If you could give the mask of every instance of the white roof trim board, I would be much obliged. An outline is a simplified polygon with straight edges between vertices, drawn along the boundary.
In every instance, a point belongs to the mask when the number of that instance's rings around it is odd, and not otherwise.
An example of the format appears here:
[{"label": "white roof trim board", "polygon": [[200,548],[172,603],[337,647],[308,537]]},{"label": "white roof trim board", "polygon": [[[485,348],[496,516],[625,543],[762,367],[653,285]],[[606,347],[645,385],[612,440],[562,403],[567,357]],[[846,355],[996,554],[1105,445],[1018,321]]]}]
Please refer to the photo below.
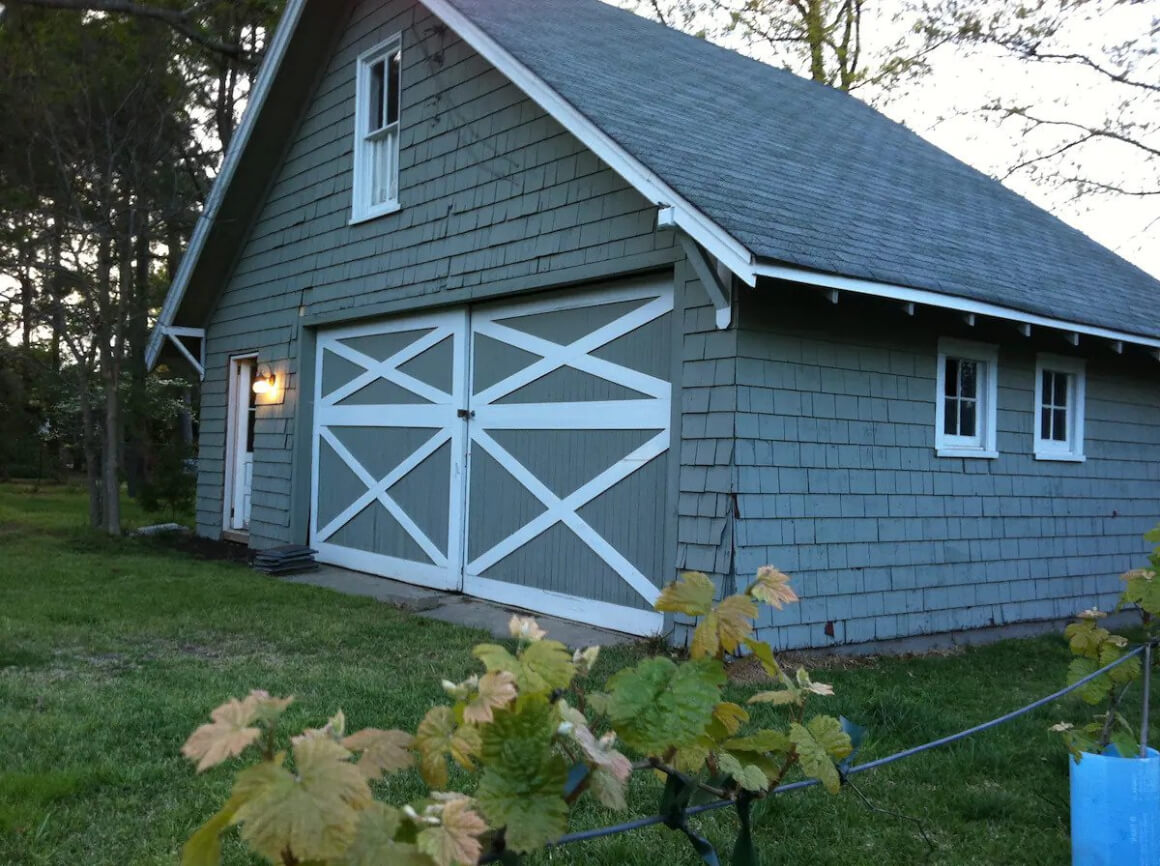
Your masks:
[{"label": "white roof trim board", "polygon": [[[1160,340],[1125,332],[1048,317],[942,293],[757,261],[753,253],[720,225],[686,199],[472,21],[447,0],[421,0],[426,7],[648,200],[657,204],[666,215],[667,226],[679,228],[746,284],[755,286],[759,276],[800,283],[1009,320],[1027,326],[1045,327],[1158,349]],[[219,209],[284,60],[291,39],[308,0],[289,0],[283,19],[275,33],[255,85],[247,111],[232,142],[162,308],[160,318],[147,347],[147,364],[154,366],[164,343],[166,328],[172,325]]]},{"label": "white roof trim board", "polygon": [[277,76],[292,35],[296,29],[307,0],[290,0],[269,45],[251,93],[249,102],[196,224],[188,247],[183,255],[173,281],[164,301],[157,325],[152,332],[146,352],[146,362],[149,369],[155,365],[165,340],[167,328],[173,324],[173,320],[184,297],[195,266],[201,254],[227,189],[233,180],[242,154],[245,150],[274,80]]}]

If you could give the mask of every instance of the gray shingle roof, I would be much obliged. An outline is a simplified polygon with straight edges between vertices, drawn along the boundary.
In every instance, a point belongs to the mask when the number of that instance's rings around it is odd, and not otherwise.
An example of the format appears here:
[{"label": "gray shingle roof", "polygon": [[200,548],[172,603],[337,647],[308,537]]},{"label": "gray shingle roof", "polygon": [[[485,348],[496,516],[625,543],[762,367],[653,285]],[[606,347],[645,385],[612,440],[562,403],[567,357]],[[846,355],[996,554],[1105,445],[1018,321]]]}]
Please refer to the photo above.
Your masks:
[{"label": "gray shingle roof", "polygon": [[1076,230],[847,94],[822,86],[594,0],[451,0],[452,4],[624,148],[762,260],[970,298],[1041,315],[1160,338],[1160,282]]}]

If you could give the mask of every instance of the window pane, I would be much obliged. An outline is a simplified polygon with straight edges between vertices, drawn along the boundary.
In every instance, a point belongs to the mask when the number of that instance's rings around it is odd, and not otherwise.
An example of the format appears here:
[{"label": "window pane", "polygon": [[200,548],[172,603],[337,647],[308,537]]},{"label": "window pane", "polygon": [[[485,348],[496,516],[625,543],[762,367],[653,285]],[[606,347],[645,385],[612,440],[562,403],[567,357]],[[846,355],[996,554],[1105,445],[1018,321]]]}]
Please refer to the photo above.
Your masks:
[{"label": "window pane", "polygon": [[1053,410],[1053,422],[1052,439],[1055,441],[1067,442],[1067,432],[1066,409],[1061,408]]},{"label": "window pane", "polygon": [[948,435],[958,435],[958,401],[952,398],[946,398],[944,408],[944,433]]},{"label": "window pane", "polygon": [[964,400],[960,402],[960,428],[959,435],[972,437],[976,435],[976,421],[977,405],[975,401]]},{"label": "window pane", "polygon": [[383,103],[385,70],[383,61],[377,61],[370,68],[370,85],[368,97],[368,132],[373,132],[383,127],[384,123]]},{"label": "window pane", "polygon": [[964,360],[959,362],[961,370],[961,393],[963,397],[973,398],[977,396],[977,389],[978,363],[974,361]]},{"label": "window pane", "polygon": [[1052,414],[1049,408],[1043,407],[1040,411],[1040,438],[1044,440],[1050,440],[1052,437]]},{"label": "window pane", "polygon": [[1054,373],[1054,390],[1053,401],[1055,406],[1064,407],[1068,405],[1067,395],[1070,374]]},{"label": "window pane", "polygon": [[1044,405],[1050,402],[1053,391],[1053,386],[1052,382],[1053,376],[1052,372],[1048,370],[1042,370],[1041,393],[1041,399]]},{"label": "window pane", "polygon": [[947,358],[945,362],[945,378],[944,389],[946,397],[954,397],[958,395],[959,363],[957,359]]},{"label": "window pane", "polygon": [[387,99],[387,124],[398,122],[400,107],[400,81],[401,51],[397,50],[389,57],[389,66]]}]

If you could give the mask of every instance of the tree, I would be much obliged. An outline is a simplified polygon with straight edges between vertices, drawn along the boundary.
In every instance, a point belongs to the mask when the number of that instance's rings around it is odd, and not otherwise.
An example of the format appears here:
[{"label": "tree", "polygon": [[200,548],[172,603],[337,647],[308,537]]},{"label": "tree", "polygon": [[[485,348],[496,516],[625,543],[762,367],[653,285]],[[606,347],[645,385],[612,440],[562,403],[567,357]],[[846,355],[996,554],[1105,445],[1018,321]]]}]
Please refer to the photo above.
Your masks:
[{"label": "tree", "polygon": [[1157,50],[1160,22],[1156,7],[1139,0],[1038,0],[1029,4],[1011,4],[1001,0],[938,0],[914,6],[914,29],[927,49],[949,45],[956,54],[983,57],[995,63],[1007,63],[1021,77],[1035,77],[1033,94],[1007,83],[999,92],[986,94],[978,104],[965,107],[1012,128],[1020,144],[1004,176],[1025,175],[1035,183],[1065,187],[1073,196],[1105,195],[1141,198],[1160,196],[1160,55]]},{"label": "tree", "polygon": [[[196,4],[14,0],[0,17],[0,104],[5,104],[7,128],[0,138],[0,325],[20,335],[28,358],[48,357],[51,370],[72,380],[89,483],[91,522],[111,533],[120,532],[119,491],[123,473],[133,493],[141,484],[158,424],[173,424],[154,417],[148,395],[144,355],[151,321],[195,221],[215,166],[231,139],[260,54],[281,8],[281,0],[221,0]],[[42,356],[26,350],[47,342]]]}]

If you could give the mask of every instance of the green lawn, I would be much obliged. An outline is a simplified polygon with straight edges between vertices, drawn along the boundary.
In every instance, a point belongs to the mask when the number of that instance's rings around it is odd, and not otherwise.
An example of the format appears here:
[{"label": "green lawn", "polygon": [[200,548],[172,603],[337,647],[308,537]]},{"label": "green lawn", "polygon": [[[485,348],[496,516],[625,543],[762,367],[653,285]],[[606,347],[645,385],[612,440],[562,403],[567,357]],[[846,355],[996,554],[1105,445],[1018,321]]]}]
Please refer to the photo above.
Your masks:
[{"label": "green lawn", "polygon": [[[187,734],[224,698],[258,687],[297,697],[288,724],[319,723],[340,706],[353,726],[414,728],[430,703],[442,700],[440,678],[462,679],[473,667],[469,651],[482,634],[426,620],[375,602],[269,579],[238,565],[194,560],[149,541],[100,539],[82,528],[86,503],[76,490],[0,485],[0,864],[174,864],[182,841],[226,796],[231,772],[225,767],[198,777],[177,753]],[[1078,702],[1066,702],[969,741],[858,777],[857,785],[878,807],[919,817],[936,847],[931,854],[912,822],[868,810],[851,790],[833,798],[815,789],[761,803],[757,830],[765,864],[1059,864],[1068,861],[1067,759],[1048,724],[1083,713]],[[1000,644],[948,656],[833,663],[814,677],[835,684],[831,708],[870,727],[864,758],[879,756],[970,726],[1058,688],[1069,656],[1061,640],[1051,638]],[[662,828],[652,828],[531,858],[533,863],[675,865],[700,863],[683,839]],[[693,822],[727,855],[737,819],[723,811]],[[634,781],[633,815],[653,813],[657,783],[643,774]],[[574,827],[593,826],[626,818],[589,806],[578,814]],[[597,671],[607,676],[642,650],[633,647],[605,654]],[[251,863],[236,842],[224,852],[228,864]],[[404,777],[391,783],[399,796],[411,795],[416,780]],[[758,687],[735,686],[735,700]],[[130,505],[126,520],[142,522]]]}]

